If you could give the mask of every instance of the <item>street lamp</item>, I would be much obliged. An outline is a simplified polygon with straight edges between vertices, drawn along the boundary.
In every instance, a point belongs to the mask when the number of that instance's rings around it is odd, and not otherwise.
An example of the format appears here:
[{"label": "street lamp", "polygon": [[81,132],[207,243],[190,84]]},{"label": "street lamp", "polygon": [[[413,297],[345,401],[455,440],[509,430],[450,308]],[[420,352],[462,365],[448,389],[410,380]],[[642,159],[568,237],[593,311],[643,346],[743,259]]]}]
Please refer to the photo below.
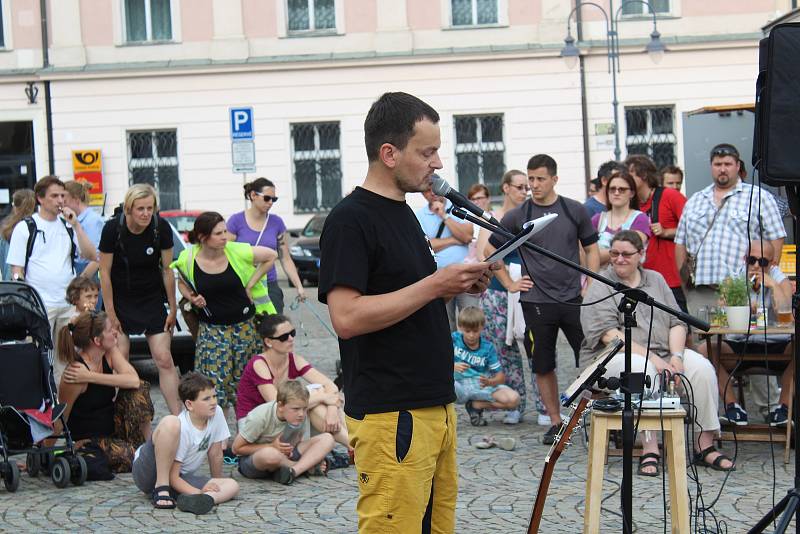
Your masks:
[{"label": "street lamp", "polygon": [[653,21],[653,30],[650,35],[650,40],[645,49],[653,62],[659,64],[666,49],[660,38],[661,34],[657,31],[657,19],[655,11],[648,0],[623,0],[617,11],[613,13],[613,2],[608,3],[613,16],[610,16],[602,6],[593,2],[580,2],[571,11],[567,19],[567,35],[564,40],[565,45],[560,54],[569,70],[574,68],[580,56],[580,49],[576,46],[575,41],[571,34],[571,27],[570,20],[583,5],[590,5],[596,7],[603,14],[606,26],[608,69],[612,76],[612,83],[613,97],[612,102],[613,110],[615,145],[614,153],[615,159],[619,160],[621,155],[619,139],[619,129],[616,75],[619,70],[619,44],[618,25],[622,9],[626,5],[636,3],[646,5],[652,15]]}]

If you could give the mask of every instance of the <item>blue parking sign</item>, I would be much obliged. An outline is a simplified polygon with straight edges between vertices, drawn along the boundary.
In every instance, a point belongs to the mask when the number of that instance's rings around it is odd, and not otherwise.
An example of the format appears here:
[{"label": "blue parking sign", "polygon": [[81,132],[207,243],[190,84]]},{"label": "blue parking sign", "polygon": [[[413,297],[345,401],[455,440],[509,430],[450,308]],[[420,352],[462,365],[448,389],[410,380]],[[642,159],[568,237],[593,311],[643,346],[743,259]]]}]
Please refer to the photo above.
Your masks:
[{"label": "blue parking sign", "polygon": [[253,129],[253,107],[244,107],[242,108],[230,108],[230,123],[231,139],[237,140],[246,139],[252,140],[254,136]]}]

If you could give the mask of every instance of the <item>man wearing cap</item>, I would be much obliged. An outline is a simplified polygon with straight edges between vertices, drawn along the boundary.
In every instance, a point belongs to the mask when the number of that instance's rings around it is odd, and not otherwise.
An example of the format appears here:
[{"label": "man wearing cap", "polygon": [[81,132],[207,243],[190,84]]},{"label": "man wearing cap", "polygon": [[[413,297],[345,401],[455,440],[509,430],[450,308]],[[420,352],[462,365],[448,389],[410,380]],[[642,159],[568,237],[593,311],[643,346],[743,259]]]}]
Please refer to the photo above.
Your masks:
[{"label": "man wearing cap", "polygon": [[779,211],[773,197],[761,188],[742,181],[739,177],[740,164],[738,150],[732,145],[724,143],[716,146],[711,150],[710,157],[712,184],[692,195],[684,207],[675,238],[675,262],[680,271],[690,254],[697,259],[694,275],[695,288],[690,288],[687,296],[689,311],[695,315],[701,306],[716,305],[718,298],[716,292],[718,284],[726,277],[738,273],[742,257],[746,255],[750,240],[762,239],[770,243],[775,253],[774,257],[779,258],[786,233]]}]

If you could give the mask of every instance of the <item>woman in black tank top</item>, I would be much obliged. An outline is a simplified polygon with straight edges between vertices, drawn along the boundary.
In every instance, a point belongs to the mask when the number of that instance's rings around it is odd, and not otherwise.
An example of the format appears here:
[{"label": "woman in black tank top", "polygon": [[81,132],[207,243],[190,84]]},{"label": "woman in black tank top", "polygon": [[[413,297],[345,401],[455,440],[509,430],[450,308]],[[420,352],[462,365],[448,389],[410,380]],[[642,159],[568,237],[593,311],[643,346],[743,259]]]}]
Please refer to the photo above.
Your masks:
[{"label": "woman in black tank top", "polygon": [[67,366],[62,376],[58,389],[60,401],[66,403],[65,419],[74,439],[80,448],[86,442],[93,441],[105,452],[112,470],[116,472],[129,472],[135,449],[149,437],[153,408],[149,395],[149,383],[140,381],[136,372],[117,347],[118,332],[104,313],[92,312],[81,313],[58,333],[58,356]]}]

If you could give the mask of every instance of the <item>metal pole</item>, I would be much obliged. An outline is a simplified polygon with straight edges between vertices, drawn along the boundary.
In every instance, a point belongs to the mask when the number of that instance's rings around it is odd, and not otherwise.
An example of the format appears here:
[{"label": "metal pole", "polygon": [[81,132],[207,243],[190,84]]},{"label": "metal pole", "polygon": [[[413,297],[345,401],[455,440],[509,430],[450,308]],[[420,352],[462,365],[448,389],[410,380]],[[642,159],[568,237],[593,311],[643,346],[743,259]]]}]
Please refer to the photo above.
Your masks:
[{"label": "metal pole", "polygon": [[612,82],[612,100],[614,127],[615,149],[614,148],[615,160],[619,161],[621,155],[619,135],[618,103],[616,74],[618,69],[618,45],[617,22],[614,15],[613,0],[609,0],[609,18],[610,30],[608,33],[608,53],[611,66]]}]

